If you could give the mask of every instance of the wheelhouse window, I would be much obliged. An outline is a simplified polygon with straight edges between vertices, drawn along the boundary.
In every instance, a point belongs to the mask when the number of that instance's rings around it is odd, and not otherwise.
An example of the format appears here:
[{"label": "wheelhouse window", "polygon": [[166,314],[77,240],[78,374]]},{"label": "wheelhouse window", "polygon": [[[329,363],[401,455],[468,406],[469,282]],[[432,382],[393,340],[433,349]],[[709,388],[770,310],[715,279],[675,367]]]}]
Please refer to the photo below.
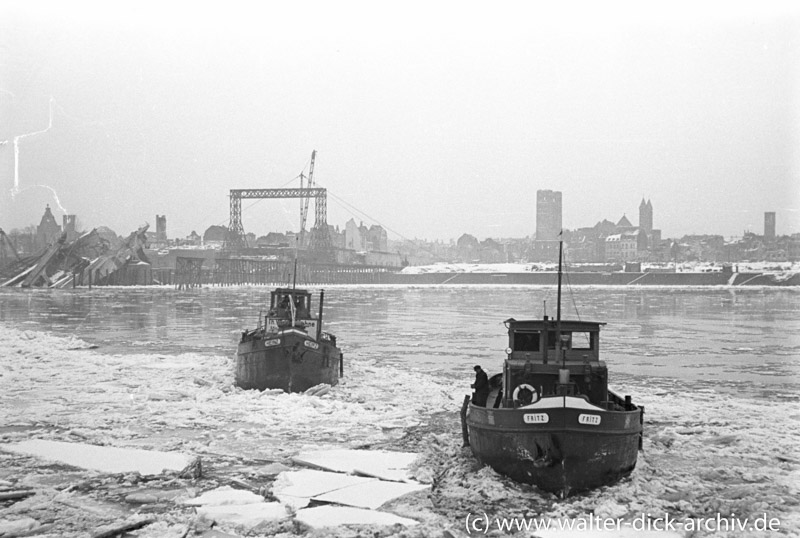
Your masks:
[{"label": "wheelhouse window", "polygon": [[571,349],[578,350],[593,350],[591,332],[573,332],[571,342]]},{"label": "wheelhouse window", "polygon": [[513,339],[513,351],[526,352],[536,352],[540,351],[540,332],[536,331],[515,331]]},{"label": "wheelhouse window", "polygon": [[[587,331],[561,331],[561,349],[584,350],[590,350],[594,349],[593,345],[593,341],[591,337],[592,333]],[[548,331],[548,349],[553,350],[557,348],[557,335],[556,331]]]}]

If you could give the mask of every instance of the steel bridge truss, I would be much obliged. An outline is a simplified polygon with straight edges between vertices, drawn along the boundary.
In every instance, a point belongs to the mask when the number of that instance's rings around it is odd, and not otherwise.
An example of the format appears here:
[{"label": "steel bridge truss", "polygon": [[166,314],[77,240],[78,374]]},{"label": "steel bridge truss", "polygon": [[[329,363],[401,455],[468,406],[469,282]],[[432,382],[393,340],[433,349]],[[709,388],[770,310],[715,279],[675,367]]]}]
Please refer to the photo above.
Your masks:
[{"label": "steel bridge truss", "polygon": [[225,247],[232,250],[246,247],[245,231],[242,224],[241,205],[242,199],[295,198],[315,198],[315,224],[311,231],[310,247],[314,250],[323,250],[330,249],[332,245],[327,225],[327,192],[325,188],[286,188],[282,189],[230,189],[230,225]]}]

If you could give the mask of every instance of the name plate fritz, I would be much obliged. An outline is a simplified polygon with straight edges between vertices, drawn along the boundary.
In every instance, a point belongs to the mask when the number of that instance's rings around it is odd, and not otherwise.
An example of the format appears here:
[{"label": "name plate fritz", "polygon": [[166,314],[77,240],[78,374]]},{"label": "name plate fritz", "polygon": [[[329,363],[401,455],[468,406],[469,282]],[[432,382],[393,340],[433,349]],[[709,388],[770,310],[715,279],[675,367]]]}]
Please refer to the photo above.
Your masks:
[{"label": "name plate fritz", "polygon": [[303,342],[306,347],[317,350],[319,348],[319,344],[316,344],[318,343],[307,340]]},{"label": "name plate fritz", "polygon": [[523,419],[524,423],[529,424],[544,424],[549,422],[549,415],[545,413],[535,413],[533,414],[524,414]]},{"label": "name plate fritz", "polygon": [[601,422],[601,416],[597,415],[584,414],[580,414],[577,421],[581,424],[590,425],[599,425]]}]

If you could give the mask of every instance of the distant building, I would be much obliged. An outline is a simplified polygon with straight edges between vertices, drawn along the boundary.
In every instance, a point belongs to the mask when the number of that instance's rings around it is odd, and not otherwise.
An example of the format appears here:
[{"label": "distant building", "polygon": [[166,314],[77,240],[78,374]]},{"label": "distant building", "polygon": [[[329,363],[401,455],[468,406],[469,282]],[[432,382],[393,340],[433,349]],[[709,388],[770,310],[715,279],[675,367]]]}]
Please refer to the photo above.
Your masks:
[{"label": "distant building", "polygon": [[681,255],[682,261],[709,261],[724,260],[726,256],[726,248],[723,236],[719,235],[710,235],[706,234],[698,235],[694,234],[692,235],[684,235],[679,241],[681,248]]},{"label": "distant building", "polygon": [[[227,227],[219,225],[211,225],[204,233],[202,239],[205,244],[217,245],[216,244],[222,245],[225,241],[228,231]],[[189,241],[195,240],[191,236],[186,239]]]},{"label": "distant building", "polygon": [[616,234],[608,236],[605,240],[605,251],[606,261],[620,262],[633,261],[637,259],[640,234],[645,233],[641,231],[626,231]]},{"label": "distant building", "polygon": [[371,225],[367,232],[367,250],[372,251],[386,252],[388,249],[388,236],[386,231],[379,225]]},{"label": "distant building", "polygon": [[528,259],[533,262],[557,262],[559,254],[559,240],[535,240],[531,242],[527,255]]},{"label": "distant building", "polygon": [[643,197],[639,207],[639,227],[643,229],[649,236],[653,230],[653,208],[649,199],[646,203]]},{"label": "distant building", "polygon": [[[196,246],[201,244],[202,240],[201,236],[195,231],[193,229],[190,234],[186,237],[186,244],[190,245],[194,245]],[[227,228],[226,231],[227,233]]]},{"label": "distant building", "polygon": [[278,232],[270,232],[265,236],[259,237],[256,242],[257,246],[262,247],[287,247],[291,246],[285,234]]},{"label": "distant building", "polygon": [[157,243],[167,244],[167,229],[166,216],[164,215],[160,216],[156,214],[156,235],[155,239]]},{"label": "distant building", "polygon": [[57,223],[48,204],[46,208],[36,232],[36,244],[37,248],[42,248],[53,243],[59,239],[62,232],[61,228]]},{"label": "distant building", "polygon": [[618,232],[621,231],[629,231],[637,228],[633,226],[624,214],[621,219],[617,222],[616,227]]},{"label": "distant building", "polygon": [[794,234],[788,239],[787,246],[787,253],[790,261],[796,261],[800,260],[800,234]]},{"label": "distant building", "polygon": [[562,193],[559,191],[543,190],[537,190],[537,197],[536,222],[536,240],[557,240],[562,228]]},{"label": "distant building", "polygon": [[345,249],[346,241],[345,235],[344,231],[340,231],[338,226],[328,224],[327,226],[332,246],[337,249]]},{"label": "distant building", "polygon": [[76,215],[63,215],[62,220],[62,228],[64,233],[66,233],[66,240],[71,242],[77,239],[79,235],[77,228],[77,219]]},{"label": "distant building", "polygon": [[766,241],[774,241],[776,237],[776,212],[765,212],[764,217],[764,237]]},{"label": "distant building", "polygon": [[480,248],[480,243],[474,236],[465,233],[460,236],[456,243],[456,248],[458,260],[464,262],[474,262],[479,260]]},{"label": "distant building", "polygon": [[481,263],[499,263],[508,261],[507,258],[504,246],[493,239],[487,238],[479,244],[479,259]]},{"label": "distant building", "polygon": [[366,251],[366,238],[362,232],[362,227],[364,229],[363,222],[359,227],[352,218],[345,224],[345,249],[354,250],[359,252]]}]

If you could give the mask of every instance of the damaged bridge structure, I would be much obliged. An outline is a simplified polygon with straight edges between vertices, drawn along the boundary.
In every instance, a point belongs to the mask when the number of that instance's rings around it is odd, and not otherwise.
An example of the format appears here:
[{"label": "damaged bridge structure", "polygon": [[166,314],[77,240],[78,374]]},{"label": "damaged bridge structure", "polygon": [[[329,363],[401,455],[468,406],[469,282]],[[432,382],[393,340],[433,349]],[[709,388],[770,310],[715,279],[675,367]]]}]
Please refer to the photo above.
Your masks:
[{"label": "damaged bridge structure", "polygon": [[36,254],[25,257],[18,257],[0,269],[0,287],[45,288],[60,288],[97,285],[145,285],[158,284],[144,250],[146,246],[146,232],[149,226],[145,224],[127,237],[120,246],[112,249],[108,242],[99,235],[95,229],[80,236],[73,241],[67,241],[66,232],[57,240]]}]

